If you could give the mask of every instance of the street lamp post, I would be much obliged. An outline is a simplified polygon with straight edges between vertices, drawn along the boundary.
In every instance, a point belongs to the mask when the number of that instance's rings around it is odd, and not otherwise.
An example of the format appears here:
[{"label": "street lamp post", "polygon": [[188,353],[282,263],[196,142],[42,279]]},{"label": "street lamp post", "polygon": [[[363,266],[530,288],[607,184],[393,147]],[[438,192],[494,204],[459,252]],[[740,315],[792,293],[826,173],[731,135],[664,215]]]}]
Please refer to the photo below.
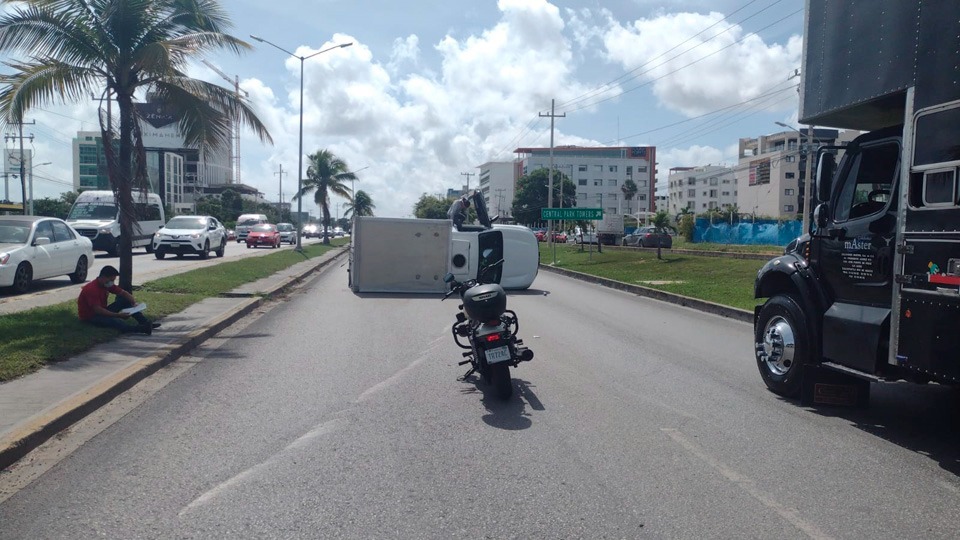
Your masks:
[{"label": "street lamp post", "polygon": [[31,167],[29,181],[29,214],[32,215],[34,214],[34,197],[33,193],[34,179],[34,174],[33,172],[36,167],[48,165],[52,164],[52,162],[46,162],[38,164],[33,164],[31,159]]},{"label": "street lamp post", "polygon": [[[809,231],[810,207],[812,185],[812,172],[813,164],[810,153],[811,154],[813,138],[813,127],[808,125],[808,132],[806,136],[806,144],[804,149],[800,154],[806,156],[806,164],[804,180],[803,210],[802,221],[802,231],[805,233]],[[782,127],[796,131],[803,140],[804,134],[800,130],[782,122],[776,121],[775,124]]]},{"label": "street lamp post", "polygon": [[[299,56],[269,41],[254,35],[250,35],[251,38],[259,42],[268,44],[279,50],[286,53],[291,56],[300,60],[300,100],[299,123],[298,166],[298,212],[297,225],[298,229],[302,228],[302,189],[303,169],[302,165],[303,151],[303,112],[304,90],[304,64],[305,60],[335,49],[348,47],[354,44],[352,42],[336,45],[306,56]],[[301,235],[297,234],[297,251],[302,251]]]}]

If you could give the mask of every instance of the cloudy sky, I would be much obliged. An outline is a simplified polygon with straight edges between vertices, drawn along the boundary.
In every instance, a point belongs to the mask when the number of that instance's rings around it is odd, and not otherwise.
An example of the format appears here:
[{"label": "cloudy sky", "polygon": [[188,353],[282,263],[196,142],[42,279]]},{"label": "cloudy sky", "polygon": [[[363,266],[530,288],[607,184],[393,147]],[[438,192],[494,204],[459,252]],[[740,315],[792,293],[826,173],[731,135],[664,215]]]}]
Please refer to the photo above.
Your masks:
[{"label": "cloudy sky", "polygon": [[[305,61],[304,152],[328,148],[359,172],[357,187],[370,193],[381,216],[406,217],[422,193],[438,193],[459,185],[483,162],[512,160],[515,147],[549,146],[549,119],[537,116],[557,103],[556,144],[599,145],[657,145],[661,183],[670,167],[736,163],[737,139],[780,131],[774,121],[796,122],[798,96],[793,72],[801,66],[803,0],[407,0],[231,0],[222,2],[234,21],[233,35],[247,39],[256,48],[242,56],[217,55],[207,59],[231,75],[238,75],[254,106],[272,134],[275,145],[262,145],[250,131],[242,134],[242,182],[258,187],[271,201],[278,198],[278,166],[293,173],[284,177],[285,200],[289,200],[296,179],[300,61],[247,37],[252,33],[303,56],[346,41],[355,45],[325,53]],[[26,117],[38,123],[24,130],[34,135],[35,163],[52,162],[36,169],[35,196],[56,195],[72,185],[71,139],[79,129],[95,129],[95,103],[87,102],[66,106],[44,106]],[[221,84],[220,76],[199,62],[191,68],[194,76]]]}]

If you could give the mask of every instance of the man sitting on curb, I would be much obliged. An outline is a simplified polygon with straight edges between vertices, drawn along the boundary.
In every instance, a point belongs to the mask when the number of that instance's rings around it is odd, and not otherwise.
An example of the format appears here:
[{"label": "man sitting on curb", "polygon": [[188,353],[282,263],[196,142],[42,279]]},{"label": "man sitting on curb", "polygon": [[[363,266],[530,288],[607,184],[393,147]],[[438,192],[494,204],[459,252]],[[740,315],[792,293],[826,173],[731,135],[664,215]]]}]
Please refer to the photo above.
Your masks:
[{"label": "man sitting on curb", "polygon": [[[82,287],[78,300],[78,316],[81,321],[90,323],[96,326],[116,329],[123,333],[139,332],[150,336],[153,329],[159,327],[161,323],[152,323],[140,312],[132,314],[124,313],[121,310],[135,306],[136,302],[132,295],[116,285],[115,280],[119,273],[116,268],[108,265],[101,270],[99,277]],[[111,305],[107,304],[109,293],[116,294],[116,299]],[[131,325],[123,320],[132,317],[137,321],[138,325]]]}]

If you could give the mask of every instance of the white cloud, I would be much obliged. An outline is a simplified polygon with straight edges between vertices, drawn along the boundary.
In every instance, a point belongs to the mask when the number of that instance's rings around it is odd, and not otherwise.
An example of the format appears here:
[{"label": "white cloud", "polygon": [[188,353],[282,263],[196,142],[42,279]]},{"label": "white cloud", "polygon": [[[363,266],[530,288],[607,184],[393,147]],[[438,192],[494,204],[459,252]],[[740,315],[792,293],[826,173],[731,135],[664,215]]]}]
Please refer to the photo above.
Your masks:
[{"label": "white cloud", "polygon": [[[654,93],[661,103],[688,116],[692,116],[753,98],[782,82],[800,64],[802,43],[800,36],[791,36],[786,45],[766,44],[758,35],[746,33],[740,26],[723,21],[724,14],[714,12],[709,14],[687,13],[665,14],[623,25],[607,13],[608,26],[603,38],[610,60],[619,63],[627,70],[636,70],[640,78],[627,86],[635,86],[641,82],[652,83]],[[690,41],[672,50],[678,43],[682,43],[689,36]],[[715,24],[701,36],[693,36]]]}]

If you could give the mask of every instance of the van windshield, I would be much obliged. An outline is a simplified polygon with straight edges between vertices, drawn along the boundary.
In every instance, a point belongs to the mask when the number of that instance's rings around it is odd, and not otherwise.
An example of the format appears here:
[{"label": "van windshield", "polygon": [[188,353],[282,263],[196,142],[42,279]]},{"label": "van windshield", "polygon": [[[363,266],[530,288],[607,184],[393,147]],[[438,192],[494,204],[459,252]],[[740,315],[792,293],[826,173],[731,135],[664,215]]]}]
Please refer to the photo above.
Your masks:
[{"label": "van windshield", "polygon": [[119,214],[115,204],[108,202],[93,201],[91,202],[78,202],[74,204],[67,218],[69,220],[115,220]]},{"label": "van windshield", "polygon": [[239,226],[252,226],[261,223],[261,220],[257,219],[249,219],[249,218],[242,221],[237,224]]}]

